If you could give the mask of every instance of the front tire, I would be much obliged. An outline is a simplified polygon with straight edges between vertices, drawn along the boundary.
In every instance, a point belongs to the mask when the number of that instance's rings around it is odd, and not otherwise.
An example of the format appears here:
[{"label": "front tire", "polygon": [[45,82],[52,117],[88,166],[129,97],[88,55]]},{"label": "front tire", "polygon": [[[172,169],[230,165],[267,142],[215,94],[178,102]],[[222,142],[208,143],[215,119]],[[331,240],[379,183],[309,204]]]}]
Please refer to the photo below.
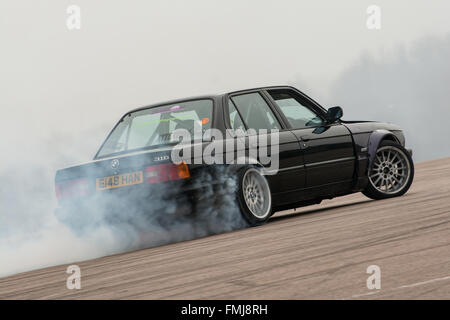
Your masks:
[{"label": "front tire", "polygon": [[414,175],[414,164],[410,153],[403,147],[399,144],[391,141],[382,141],[379,146],[372,166],[369,170],[368,176],[369,182],[363,194],[372,199],[378,200],[396,197],[404,195],[409,189],[413,181]]},{"label": "front tire", "polygon": [[254,167],[251,167],[240,170],[239,177],[238,202],[243,216],[248,223],[252,226],[260,225],[266,222],[270,218],[272,211],[272,201],[270,188],[266,178],[262,175],[261,171]]}]

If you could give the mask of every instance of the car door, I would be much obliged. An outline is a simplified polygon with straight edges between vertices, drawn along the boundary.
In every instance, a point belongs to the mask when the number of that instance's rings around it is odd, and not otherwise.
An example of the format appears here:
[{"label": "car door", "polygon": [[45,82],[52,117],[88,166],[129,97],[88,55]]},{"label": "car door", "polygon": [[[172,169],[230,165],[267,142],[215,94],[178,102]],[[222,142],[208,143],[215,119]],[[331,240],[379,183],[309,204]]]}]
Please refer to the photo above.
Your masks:
[{"label": "car door", "polygon": [[326,123],[324,110],[310,99],[304,95],[292,89],[281,89],[267,90],[266,92],[281,114],[299,141],[303,153],[306,170],[306,187],[316,187],[324,185],[351,181],[354,173],[355,160],[353,144],[351,134],[348,129],[339,122],[331,124]]},{"label": "car door", "polygon": [[[246,146],[249,147],[251,142],[249,131],[253,129],[257,131],[258,139],[262,137],[261,130],[268,130],[268,135],[274,135],[269,130],[276,130],[279,136],[278,143],[278,154],[269,154],[273,161],[276,156],[278,160],[278,169],[266,175],[273,193],[280,193],[305,187],[306,178],[303,158],[297,137],[288,129],[285,126],[279,116],[274,113],[267,98],[259,91],[249,91],[251,92],[238,93],[230,95],[227,100],[228,108],[228,116],[226,116],[230,128],[235,130],[240,128],[246,131],[246,135],[244,137]],[[270,142],[274,141],[271,136]]]}]

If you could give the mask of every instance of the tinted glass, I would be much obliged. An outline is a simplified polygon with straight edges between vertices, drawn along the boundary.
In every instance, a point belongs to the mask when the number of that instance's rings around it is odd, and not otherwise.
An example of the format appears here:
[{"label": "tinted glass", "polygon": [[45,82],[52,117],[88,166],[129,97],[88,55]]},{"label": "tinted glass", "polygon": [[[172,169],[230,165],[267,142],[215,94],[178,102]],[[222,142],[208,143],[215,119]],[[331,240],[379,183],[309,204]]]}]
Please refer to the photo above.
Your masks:
[{"label": "tinted glass", "polygon": [[239,111],[242,116],[244,121],[248,128],[257,129],[281,129],[281,126],[268,105],[259,93],[250,93],[248,94],[238,95],[231,98],[234,104]]},{"label": "tinted glass", "polygon": [[288,92],[274,92],[269,91],[269,93],[275,101],[293,128],[303,128],[319,126],[323,124],[323,120],[314,112],[303,103],[294,95]]},{"label": "tinted glass", "polygon": [[228,102],[229,110],[229,118],[231,126],[232,129],[236,130],[240,129],[244,131],[245,131],[245,127],[243,121],[236,108],[233,102],[232,102],[230,98]]},{"label": "tinted glass", "polygon": [[172,134],[176,129],[186,129],[194,136],[194,125],[197,123],[201,128],[203,132],[211,128],[212,110],[213,104],[212,100],[206,99],[202,100],[191,101],[151,108],[132,113],[123,118],[110,135],[99,152],[97,157],[103,157],[108,155],[150,147],[178,142],[173,139]]}]

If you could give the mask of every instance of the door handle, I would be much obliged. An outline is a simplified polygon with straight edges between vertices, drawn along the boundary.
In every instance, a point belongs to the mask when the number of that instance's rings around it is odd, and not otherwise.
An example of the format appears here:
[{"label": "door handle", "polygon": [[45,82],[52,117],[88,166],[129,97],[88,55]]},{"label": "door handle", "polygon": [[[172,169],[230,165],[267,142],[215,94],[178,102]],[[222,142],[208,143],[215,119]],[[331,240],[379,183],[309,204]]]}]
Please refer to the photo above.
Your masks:
[{"label": "door handle", "polygon": [[302,136],[300,137],[302,141],[307,142],[312,139],[311,138],[310,136]]}]

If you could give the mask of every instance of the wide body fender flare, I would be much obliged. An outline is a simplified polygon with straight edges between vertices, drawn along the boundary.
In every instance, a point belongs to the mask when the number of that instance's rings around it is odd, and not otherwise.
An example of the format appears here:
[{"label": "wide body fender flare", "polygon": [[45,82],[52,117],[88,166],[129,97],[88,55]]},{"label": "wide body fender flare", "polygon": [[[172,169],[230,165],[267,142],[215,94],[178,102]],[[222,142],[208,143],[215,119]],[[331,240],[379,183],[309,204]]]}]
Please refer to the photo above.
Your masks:
[{"label": "wide body fender flare", "polygon": [[394,141],[398,143],[400,143],[400,142],[396,136],[391,132],[387,130],[383,129],[379,129],[374,131],[373,131],[369,137],[368,146],[369,164],[368,168],[370,173],[370,171],[374,163],[376,154],[380,144],[383,140],[387,140]]}]

